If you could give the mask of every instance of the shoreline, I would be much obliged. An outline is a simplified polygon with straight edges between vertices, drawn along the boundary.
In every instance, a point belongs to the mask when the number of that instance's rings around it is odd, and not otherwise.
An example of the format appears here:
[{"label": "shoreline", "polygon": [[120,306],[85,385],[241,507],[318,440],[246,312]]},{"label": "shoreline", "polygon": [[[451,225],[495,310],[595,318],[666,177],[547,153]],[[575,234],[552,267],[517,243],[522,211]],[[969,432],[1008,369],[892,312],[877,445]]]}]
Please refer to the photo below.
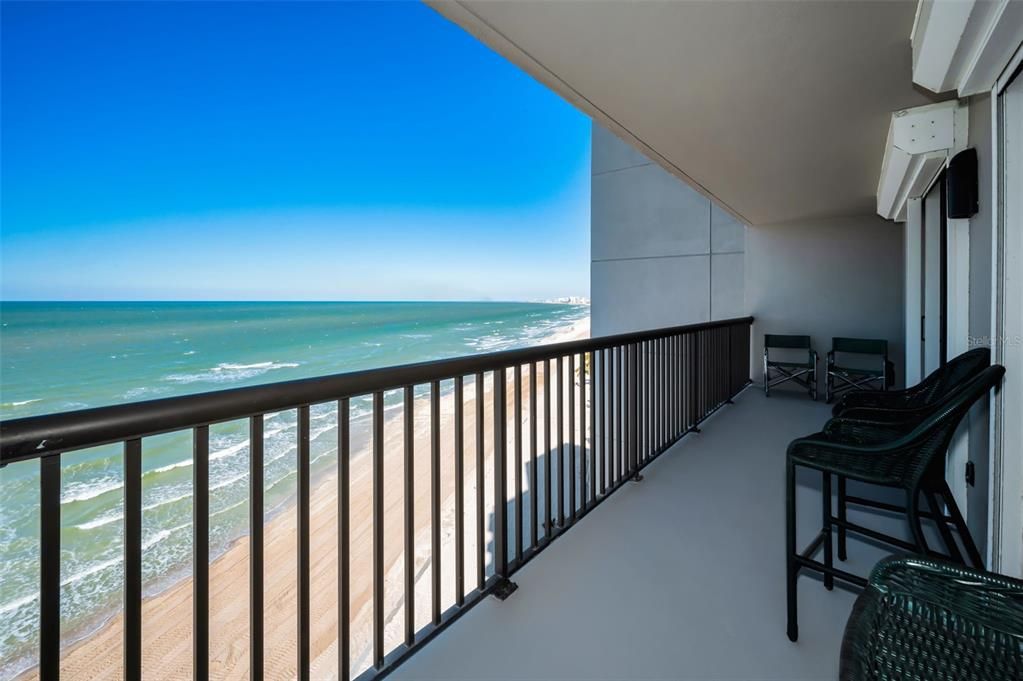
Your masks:
[{"label": "shoreline", "polygon": [[[265,671],[272,679],[295,675],[297,606],[295,602],[296,508],[294,496],[264,523],[264,609]],[[336,569],[337,463],[320,472],[313,484],[310,506],[311,584],[314,593],[334,594],[335,598],[313,599],[310,615],[312,674],[317,679],[336,676],[336,607],[337,581]],[[248,669],[248,552],[250,534],[246,533],[231,541],[223,552],[210,562],[210,669],[212,678],[246,678]],[[370,437],[352,448],[350,463],[351,660],[354,674],[367,667],[371,653],[372,593],[371,560],[372,538]],[[186,575],[143,598],[143,670],[147,677],[177,679],[191,674],[191,575]],[[384,415],[385,509],[385,649],[390,649],[403,638],[404,529],[403,524],[403,409]],[[414,399],[415,610],[417,631],[430,621],[431,567],[429,396]],[[90,632],[62,647],[61,671],[64,678],[96,680],[121,679],[121,611],[103,617]],[[454,571],[449,566],[454,557],[453,390],[441,395],[441,454],[442,610],[454,603]],[[466,409],[464,422],[465,556],[465,584],[475,585],[475,425],[471,407]],[[563,325],[536,344],[543,345],[589,337],[589,318]],[[490,451],[493,442],[488,423],[484,454],[485,478],[490,479],[493,473]],[[482,392],[487,420],[493,413],[493,390],[487,381]],[[463,398],[466,405],[472,405],[478,387],[466,381]],[[35,665],[13,677],[19,681],[38,678]],[[528,367],[523,372],[523,399],[528,398]],[[537,391],[545,389],[546,377],[537,377]],[[492,490],[484,491],[487,506],[492,507]]]}]

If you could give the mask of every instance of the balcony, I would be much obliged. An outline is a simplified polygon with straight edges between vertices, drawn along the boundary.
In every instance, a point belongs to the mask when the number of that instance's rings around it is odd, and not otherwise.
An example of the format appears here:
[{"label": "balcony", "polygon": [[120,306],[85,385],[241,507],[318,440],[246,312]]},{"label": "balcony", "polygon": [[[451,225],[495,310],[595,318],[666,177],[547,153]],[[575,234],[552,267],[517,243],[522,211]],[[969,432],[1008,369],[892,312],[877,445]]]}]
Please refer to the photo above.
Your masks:
[{"label": "balcony", "polygon": [[[630,494],[646,469],[749,385],[752,318],[747,317],[503,352],[12,420],[0,423],[0,466],[38,461],[40,537],[38,666],[31,678],[174,678],[191,670],[192,678],[371,678],[390,672],[481,602],[518,598],[513,578],[616,493]],[[123,458],[123,516],[114,519],[123,526],[123,580],[118,611],[98,636],[70,641],[62,621],[62,600],[75,597],[74,585],[63,578],[61,498],[63,469],[81,449],[119,447]],[[191,574],[174,588],[178,598],[144,599],[143,456],[153,439],[171,435],[190,450],[192,514]],[[224,424],[247,431],[249,536],[218,559],[211,551],[211,511],[219,500],[210,478],[212,431]],[[297,483],[294,504],[277,518],[266,520],[263,469],[275,454],[266,446],[266,421],[286,411],[294,416],[289,430]],[[335,417],[336,475],[313,480],[314,420]],[[192,659],[167,665],[167,650],[189,651]],[[159,627],[162,620],[191,621],[191,627]],[[689,511],[699,517],[708,511],[697,503]]]},{"label": "balcony", "polygon": [[[840,641],[855,594],[839,585],[829,593],[817,578],[800,579],[800,641],[793,645],[785,636],[784,515],[784,456],[790,439],[818,430],[831,413],[829,407],[798,394],[773,393],[769,399],[752,386],[701,425],[701,432],[682,439],[644,470],[642,482],[629,485],[583,519],[541,557],[514,574],[519,588],[506,602],[488,598],[395,672],[396,679],[823,679],[837,676]],[[800,536],[803,541],[819,530],[819,475],[799,479]],[[853,541],[845,568],[862,575],[887,552],[870,544]],[[867,524],[901,536],[903,522],[873,516]]]}]

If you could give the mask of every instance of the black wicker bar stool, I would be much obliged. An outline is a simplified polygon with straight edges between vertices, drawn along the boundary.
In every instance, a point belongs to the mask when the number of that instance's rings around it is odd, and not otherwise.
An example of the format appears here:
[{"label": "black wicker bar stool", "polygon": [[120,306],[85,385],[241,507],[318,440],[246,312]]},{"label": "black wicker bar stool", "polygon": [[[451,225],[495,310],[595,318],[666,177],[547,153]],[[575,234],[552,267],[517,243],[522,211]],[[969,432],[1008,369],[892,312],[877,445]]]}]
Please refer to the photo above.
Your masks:
[{"label": "black wicker bar stool", "polygon": [[903,390],[864,390],[845,393],[839,397],[832,409],[833,416],[871,420],[905,420],[903,410],[920,410],[932,406],[980,371],[990,365],[990,348],[982,347],[965,352],[950,360],[930,374],[916,385]]},{"label": "black wicker bar stool", "polygon": [[[833,566],[832,527],[838,527],[922,555],[936,555],[928,547],[921,524],[920,495],[926,496],[943,539],[949,547],[956,544],[936,497],[944,488],[944,460],[954,432],[973,404],[1001,382],[1005,367],[995,365],[987,368],[942,403],[942,407],[919,423],[905,424],[832,419],[822,432],[795,440],[789,445],[786,464],[786,569],[788,637],[795,642],[798,637],[797,610],[797,579],[802,568],[823,573],[825,588],[832,589],[835,578],[862,587],[868,584],[864,578]],[[832,474],[883,487],[905,490],[906,512],[913,541],[907,542],[847,521],[832,514],[831,483]],[[795,471],[799,465],[822,472],[822,529],[805,550],[797,551],[796,540]],[[950,517],[962,537],[969,537],[969,532],[957,511]],[[812,558],[822,546],[824,551],[823,563]]]},{"label": "black wicker bar stool", "polygon": [[[836,417],[869,421],[901,423],[919,423],[941,406],[944,400],[984,369],[990,365],[990,348],[978,348],[961,354],[933,372],[918,384],[908,389],[896,391],[859,391],[843,394],[833,408],[832,413]],[[849,504],[899,512],[905,509],[861,497],[848,496],[846,479],[840,474],[837,478],[838,518],[845,520]],[[839,525],[837,532],[837,557],[843,562],[847,557],[847,530]],[[946,485],[939,496],[946,500],[952,496]],[[980,562],[974,562],[975,567],[981,567]]]}]

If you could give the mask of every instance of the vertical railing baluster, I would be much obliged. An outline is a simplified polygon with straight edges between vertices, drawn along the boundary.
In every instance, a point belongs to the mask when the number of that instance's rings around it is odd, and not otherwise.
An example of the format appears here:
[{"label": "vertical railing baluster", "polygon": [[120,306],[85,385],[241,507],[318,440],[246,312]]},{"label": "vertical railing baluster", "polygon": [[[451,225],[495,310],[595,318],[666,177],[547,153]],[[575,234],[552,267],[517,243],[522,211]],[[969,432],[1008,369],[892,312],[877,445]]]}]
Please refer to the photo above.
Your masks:
[{"label": "vertical railing baluster", "polygon": [[339,535],[338,546],[339,564],[338,568],[339,594],[338,610],[339,628],[338,664],[340,681],[350,681],[350,654],[351,650],[350,631],[350,452],[350,398],[342,398],[338,404],[338,457],[339,461],[338,496]]},{"label": "vertical railing baluster", "polygon": [[507,551],[508,547],[507,516],[507,469],[506,452],[507,448],[506,419],[506,377],[504,368],[493,371],[494,391],[493,405],[494,415],[494,548],[495,574],[499,582],[507,579],[508,575]]},{"label": "vertical railing baluster", "polygon": [[673,353],[675,338],[672,334],[664,339],[663,351],[664,355],[664,432],[665,442],[671,442],[674,438],[674,430],[676,414],[675,393],[674,359]]},{"label": "vertical railing baluster", "polygon": [[608,476],[609,480],[609,487],[613,488],[618,476],[618,462],[621,434],[620,407],[620,375],[619,348],[611,348],[609,361],[611,374],[609,378],[610,382],[611,402],[611,420],[612,434]]},{"label": "vertical railing baluster", "polygon": [[679,397],[680,401],[679,408],[681,429],[684,434],[696,426],[693,417],[693,376],[691,370],[691,344],[692,338],[691,334],[682,334],[679,338],[679,351],[678,358],[680,378],[682,387]]},{"label": "vertical railing baluster", "polygon": [[455,490],[455,591],[456,605],[460,607],[464,604],[464,564],[465,560],[464,553],[465,533],[464,522],[464,431],[464,422],[463,411],[464,407],[463,384],[463,376],[456,376],[454,384],[454,397],[455,403],[454,422]]},{"label": "vertical railing baluster", "polygon": [[142,664],[142,501],[142,442],[137,438],[124,442],[124,595],[123,640],[124,680],[129,681],[141,680]]},{"label": "vertical railing baluster", "polygon": [[431,439],[431,538],[432,622],[438,626],[441,621],[441,482],[440,467],[441,463],[440,450],[440,381],[434,380],[431,384],[431,423],[430,427]]},{"label": "vertical railing baluster", "polygon": [[574,522],[576,515],[576,462],[575,429],[575,408],[574,404],[575,386],[575,367],[574,354],[569,354],[567,358],[567,440],[568,466],[568,501],[570,522]]},{"label": "vertical railing baluster", "polygon": [[670,394],[669,389],[670,385],[668,351],[669,337],[664,337],[659,340],[658,347],[658,370],[659,376],[658,397],[659,441],[662,446],[667,445],[670,439],[669,434]]},{"label": "vertical railing baluster", "polygon": [[534,550],[539,544],[538,515],[538,477],[537,406],[537,363],[533,361],[530,365],[530,403],[529,407],[530,437],[530,505],[531,521],[530,525],[531,537],[531,546]]},{"label": "vertical railing baluster", "polygon": [[609,396],[607,378],[607,348],[602,348],[599,352],[600,364],[599,375],[600,415],[599,431],[600,453],[599,461],[600,495],[604,495],[607,489],[606,462],[608,451],[608,438],[610,430],[608,426],[608,410]]},{"label": "vertical railing baluster", "polygon": [[684,432],[685,426],[683,416],[685,411],[686,381],[683,359],[683,348],[684,336],[675,336],[672,349],[673,397],[675,404],[674,414],[675,418],[672,431],[672,438],[678,438]]},{"label": "vertical railing baluster", "polygon": [[564,425],[564,407],[563,403],[564,385],[563,358],[559,356],[556,361],[557,406],[557,485],[558,527],[564,528],[566,522],[565,497]]},{"label": "vertical railing baluster", "polygon": [[685,409],[685,377],[682,371],[682,336],[674,335],[671,339],[671,398],[674,405],[672,409],[671,434],[671,439],[675,440],[682,434],[683,426],[682,414]]},{"label": "vertical railing baluster", "polygon": [[655,450],[659,451],[663,443],[661,432],[661,381],[662,377],[661,364],[660,339],[656,339],[652,341],[651,353],[652,367],[652,429],[654,441],[653,445]]},{"label": "vertical railing baluster", "polygon": [[483,372],[476,372],[474,382],[475,430],[475,441],[476,512],[477,588],[482,591],[485,584],[485,552],[484,539],[485,535],[484,498],[485,473],[484,466],[484,400],[485,396],[484,385],[484,376]]},{"label": "vertical railing baluster", "polygon": [[638,349],[637,344],[630,344],[627,348],[629,360],[628,370],[629,380],[628,406],[629,438],[628,442],[629,448],[629,454],[627,464],[629,477],[634,476],[638,470],[638,454],[639,432],[638,412],[639,390]]},{"label": "vertical railing baluster", "polygon": [[298,661],[298,681],[308,681],[310,673],[311,653],[310,626],[311,568],[310,545],[310,408],[307,404],[297,409],[297,442],[298,532]]},{"label": "vertical railing baluster", "polygon": [[696,419],[699,423],[702,419],[704,414],[703,405],[703,398],[702,394],[705,363],[702,345],[702,333],[696,332],[693,339],[698,359],[695,365],[695,377]]},{"label": "vertical railing baluster", "polygon": [[682,358],[686,389],[684,396],[685,400],[686,426],[687,430],[696,430],[698,419],[696,404],[697,368],[694,363],[695,359],[694,349],[695,335],[690,333],[685,335],[684,353]]},{"label": "vertical railing baluster", "polygon": [[554,388],[554,384],[551,378],[551,364],[550,359],[544,359],[544,366],[544,477],[545,539],[549,540],[553,533],[552,490],[552,463],[551,459],[553,455],[552,444],[552,430],[551,393]]},{"label": "vertical railing baluster", "polygon": [[209,677],[209,629],[208,625],[209,603],[209,426],[194,427],[193,436],[193,653],[193,679],[203,681]]},{"label": "vertical railing baluster", "polygon": [[587,505],[587,463],[586,459],[588,454],[586,444],[587,440],[586,435],[587,412],[586,395],[586,387],[587,357],[585,352],[579,354],[579,410],[578,451],[580,472],[579,477],[580,503],[580,509],[585,509]]},{"label": "vertical railing baluster", "polygon": [[522,387],[521,365],[516,364],[514,368],[514,429],[513,433],[515,474],[514,479],[514,488],[515,530],[514,537],[516,554],[516,559],[522,559],[524,541],[523,528],[524,511],[522,501],[523,488],[522,467]]},{"label": "vertical railing baluster", "polygon": [[625,398],[626,392],[626,380],[624,363],[625,351],[624,346],[618,346],[616,350],[617,354],[616,366],[617,372],[616,390],[617,394],[617,425],[616,432],[618,437],[616,463],[616,481],[620,481],[624,476],[624,469],[627,435],[626,429],[627,423],[625,414],[626,410]]},{"label": "vertical railing baluster", "polygon": [[640,435],[638,439],[639,445],[637,454],[639,463],[643,464],[647,459],[649,432],[647,417],[647,413],[649,382],[646,342],[640,342],[636,344],[639,370],[638,381],[639,393],[637,409],[638,426]]},{"label": "vertical railing baluster", "polygon": [[662,403],[661,407],[662,429],[662,444],[666,445],[671,441],[670,432],[670,388],[671,384],[670,375],[669,345],[670,341],[670,336],[662,339],[661,350],[661,395]]},{"label": "vertical railing baluster", "polygon": [[383,462],[384,458],[383,435],[383,393],[377,390],[373,395],[373,409],[372,418],[373,428],[372,491],[373,527],[373,558],[372,562],[373,576],[372,592],[373,596],[373,667],[378,670],[382,669],[384,661],[384,624],[385,620],[384,603],[384,479]]},{"label": "vertical railing baluster", "polygon": [[589,435],[589,489],[590,505],[595,504],[597,500],[596,482],[597,468],[597,417],[596,386],[596,361],[597,355],[595,351],[590,351],[588,359],[588,375],[590,404]]},{"label": "vertical railing baluster", "polygon": [[649,388],[650,384],[649,371],[649,358],[647,341],[643,341],[638,344],[640,355],[641,369],[640,373],[641,381],[641,394],[639,416],[642,432],[641,445],[639,453],[641,463],[645,462],[650,452],[649,444],[650,440],[649,413]]},{"label": "vertical railing baluster", "polygon": [[263,472],[264,444],[263,415],[250,416],[249,425],[250,458],[249,465],[249,503],[250,549],[249,559],[250,577],[249,591],[250,659],[250,678],[254,681],[262,681],[264,674],[264,534],[263,528],[264,486]]},{"label": "vertical railing baluster", "polygon": [[403,388],[403,430],[404,458],[403,462],[404,474],[403,490],[404,560],[404,637],[406,646],[411,647],[415,641],[415,524],[414,502],[415,487],[414,483],[415,475],[414,443],[415,439],[414,422],[414,386],[408,385]]},{"label": "vertical railing baluster", "polygon": [[61,489],[61,454],[52,454],[40,458],[40,626],[39,677],[41,681],[58,681],[60,673],[60,591],[61,586],[60,571],[61,549],[60,533],[61,519],[60,499]]},{"label": "vertical railing baluster", "polygon": [[683,357],[683,369],[685,373],[687,390],[686,395],[687,402],[688,424],[690,430],[698,431],[699,415],[698,397],[699,375],[699,368],[696,361],[697,334],[691,333],[686,335],[685,351],[689,357]]},{"label": "vertical railing baluster", "polygon": [[617,384],[615,379],[616,373],[616,352],[613,347],[607,349],[607,360],[606,364],[607,372],[607,397],[608,442],[607,461],[607,487],[611,489],[614,485],[616,465],[617,439],[617,430],[616,426],[617,420]]},{"label": "vertical railing baluster", "polygon": [[655,425],[656,421],[655,400],[656,372],[654,348],[655,342],[652,340],[647,343],[647,350],[646,354],[647,364],[647,404],[646,406],[648,414],[647,422],[648,434],[648,456],[652,456],[657,449],[658,445],[656,438]]},{"label": "vertical railing baluster", "polygon": [[705,334],[701,332],[697,332],[697,344],[699,355],[702,361],[698,365],[698,373],[699,377],[698,386],[698,417],[701,421],[707,413],[706,404],[706,381],[708,373],[707,356],[705,345]]}]

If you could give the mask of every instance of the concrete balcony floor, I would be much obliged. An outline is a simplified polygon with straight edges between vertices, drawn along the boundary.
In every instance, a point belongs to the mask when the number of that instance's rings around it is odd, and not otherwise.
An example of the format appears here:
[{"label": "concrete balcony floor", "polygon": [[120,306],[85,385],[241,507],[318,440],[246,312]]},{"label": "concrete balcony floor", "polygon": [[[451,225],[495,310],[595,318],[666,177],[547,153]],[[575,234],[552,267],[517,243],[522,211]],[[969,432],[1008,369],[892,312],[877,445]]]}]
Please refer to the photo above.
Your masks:
[{"label": "concrete balcony floor", "polygon": [[[705,422],[702,433],[690,435],[645,470],[645,480],[620,490],[513,577],[520,588],[504,603],[491,598],[471,610],[397,670],[393,679],[639,679],[820,680],[836,678],[842,633],[856,594],[837,585],[833,592],[826,591],[818,577],[803,575],[799,582],[800,641],[791,644],[785,636],[784,527],[784,456],[791,439],[820,430],[831,408],[802,394],[775,392],[769,399],[753,386]],[[803,470],[797,494],[800,547],[820,529],[820,475]],[[851,539],[845,569],[864,575],[887,550]],[[891,518],[862,518],[850,512],[850,519],[899,535],[903,521]]]}]

